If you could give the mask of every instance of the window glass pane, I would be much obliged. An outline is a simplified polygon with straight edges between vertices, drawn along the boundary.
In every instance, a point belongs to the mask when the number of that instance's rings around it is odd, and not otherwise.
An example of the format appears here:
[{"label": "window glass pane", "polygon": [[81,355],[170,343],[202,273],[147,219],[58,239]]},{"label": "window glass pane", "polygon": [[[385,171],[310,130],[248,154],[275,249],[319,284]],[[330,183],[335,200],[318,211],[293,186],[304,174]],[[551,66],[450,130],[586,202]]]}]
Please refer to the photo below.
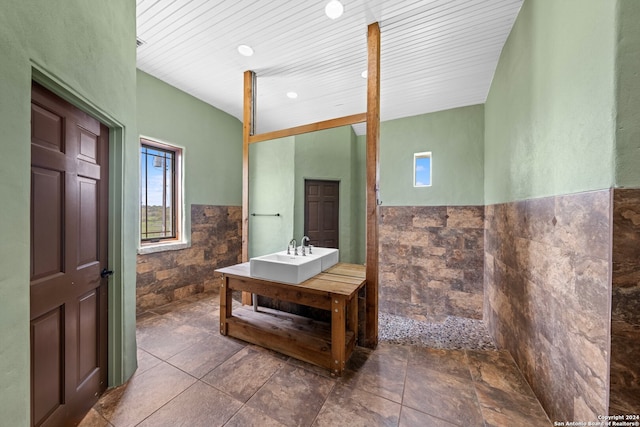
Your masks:
[{"label": "window glass pane", "polygon": [[147,145],[141,145],[141,182],[140,189],[141,211],[141,240],[156,240],[176,237],[175,228],[176,221],[175,202],[175,152]]},{"label": "window glass pane", "polygon": [[414,186],[418,187],[431,186],[431,153],[415,153],[414,156]]}]

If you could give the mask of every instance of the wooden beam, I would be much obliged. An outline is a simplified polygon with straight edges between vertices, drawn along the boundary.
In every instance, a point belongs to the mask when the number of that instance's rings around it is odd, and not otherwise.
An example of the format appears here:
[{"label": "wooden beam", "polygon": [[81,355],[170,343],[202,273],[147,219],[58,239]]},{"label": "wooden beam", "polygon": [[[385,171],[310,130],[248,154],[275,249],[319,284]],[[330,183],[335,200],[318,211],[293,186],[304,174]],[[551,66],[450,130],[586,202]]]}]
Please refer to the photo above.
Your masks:
[{"label": "wooden beam", "polygon": [[367,44],[368,48],[367,111],[366,158],[366,284],[365,339],[364,346],[372,348],[376,348],[378,341],[378,203],[379,169],[380,117],[380,30],[378,23],[373,23],[368,26]]},{"label": "wooden beam", "polygon": [[353,115],[337,118],[281,130],[275,131],[249,136],[249,144],[290,136],[299,135],[305,133],[333,128],[364,122],[366,121],[366,113],[361,113]]},{"label": "wooden beam", "polygon": [[[248,262],[248,256],[249,218],[249,141],[253,128],[253,123],[255,108],[254,102],[255,80],[255,73],[252,71],[245,71],[244,76],[243,124],[242,177],[242,262]],[[252,304],[251,293],[242,292],[242,303],[248,305]]]}]

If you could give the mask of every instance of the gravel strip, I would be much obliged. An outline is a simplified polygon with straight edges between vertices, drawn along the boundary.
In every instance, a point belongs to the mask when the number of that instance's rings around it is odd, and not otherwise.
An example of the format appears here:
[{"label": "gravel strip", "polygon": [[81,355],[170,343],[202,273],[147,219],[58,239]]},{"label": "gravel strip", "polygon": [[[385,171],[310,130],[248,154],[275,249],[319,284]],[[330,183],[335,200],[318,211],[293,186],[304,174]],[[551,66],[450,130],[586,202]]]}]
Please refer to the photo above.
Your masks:
[{"label": "gravel strip", "polygon": [[483,321],[457,317],[449,316],[441,323],[435,323],[415,320],[385,313],[379,313],[379,341],[388,343],[420,346],[432,348],[449,349],[496,350],[496,347]]}]

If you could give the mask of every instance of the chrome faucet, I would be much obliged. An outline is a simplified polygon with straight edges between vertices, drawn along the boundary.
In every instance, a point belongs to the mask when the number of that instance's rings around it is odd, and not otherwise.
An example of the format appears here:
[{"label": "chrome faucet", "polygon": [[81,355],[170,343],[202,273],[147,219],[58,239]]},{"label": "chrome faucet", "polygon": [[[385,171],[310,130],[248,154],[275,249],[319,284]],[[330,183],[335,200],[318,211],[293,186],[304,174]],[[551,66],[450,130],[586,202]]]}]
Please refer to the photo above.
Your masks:
[{"label": "chrome faucet", "polygon": [[302,256],[306,256],[305,251],[305,246],[304,244],[306,239],[307,244],[309,244],[309,248],[309,254],[312,254],[312,245],[310,245],[309,243],[310,241],[309,237],[305,235],[301,240],[301,246]]},{"label": "chrome faucet", "polygon": [[287,251],[287,255],[291,255],[290,250],[292,245],[293,245],[294,251],[294,255],[297,256],[298,254],[296,243],[296,240],[292,238],[288,245]]}]

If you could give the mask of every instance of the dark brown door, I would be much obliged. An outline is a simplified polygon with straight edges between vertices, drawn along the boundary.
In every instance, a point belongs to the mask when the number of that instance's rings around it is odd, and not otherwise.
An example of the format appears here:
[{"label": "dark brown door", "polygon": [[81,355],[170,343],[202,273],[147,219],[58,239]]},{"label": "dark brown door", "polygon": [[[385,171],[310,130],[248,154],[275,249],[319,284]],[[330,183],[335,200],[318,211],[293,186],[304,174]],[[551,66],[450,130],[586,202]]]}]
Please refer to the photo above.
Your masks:
[{"label": "dark brown door", "polygon": [[305,180],[305,215],[304,232],[310,239],[311,244],[315,246],[334,248],[338,248],[339,222],[339,181],[311,180]]},{"label": "dark brown door", "polygon": [[31,425],[64,426],[77,424],[96,401],[106,387],[107,337],[107,278],[101,278],[101,270],[107,267],[108,159],[108,129],[96,120],[34,83],[32,87],[31,125],[31,268],[30,291],[31,347]]}]

